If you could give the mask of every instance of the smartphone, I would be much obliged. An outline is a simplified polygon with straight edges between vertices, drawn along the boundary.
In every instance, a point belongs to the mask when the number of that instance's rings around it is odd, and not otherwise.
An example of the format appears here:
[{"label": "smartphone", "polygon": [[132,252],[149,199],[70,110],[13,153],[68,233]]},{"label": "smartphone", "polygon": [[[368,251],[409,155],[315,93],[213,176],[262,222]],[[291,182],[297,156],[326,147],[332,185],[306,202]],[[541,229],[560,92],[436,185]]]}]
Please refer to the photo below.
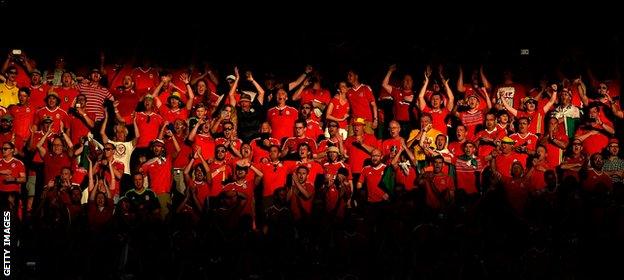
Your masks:
[{"label": "smartphone", "polygon": [[81,104],[80,103],[76,103],[75,106],[75,108],[80,108],[81,106]]},{"label": "smartphone", "polygon": [[173,123],[169,123],[168,125],[168,129],[173,132],[175,131],[175,127]]},{"label": "smartphone", "polygon": [[20,55],[22,54],[22,50],[18,49],[13,49],[12,52],[13,55]]}]

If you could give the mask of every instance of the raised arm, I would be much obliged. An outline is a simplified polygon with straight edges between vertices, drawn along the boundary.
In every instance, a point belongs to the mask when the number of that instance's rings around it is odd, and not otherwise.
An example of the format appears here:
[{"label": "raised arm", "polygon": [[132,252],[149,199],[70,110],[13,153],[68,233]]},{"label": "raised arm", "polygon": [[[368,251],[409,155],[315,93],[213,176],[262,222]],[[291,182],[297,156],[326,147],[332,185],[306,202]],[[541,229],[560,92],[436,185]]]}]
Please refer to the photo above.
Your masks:
[{"label": "raised arm", "polygon": [[382,87],[389,93],[393,92],[392,91],[392,87],[389,83],[390,81],[390,77],[391,77],[393,72],[396,71],[396,65],[394,64],[390,66],[384,79],[382,83]]},{"label": "raised arm", "polygon": [[516,116],[518,115],[518,111],[516,109],[509,105],[505,99],[502,99],[502,103],[506,110],[514,116]]},{"label": "raised arm", "polygon": [[251,71],[247,71],[245,74],[248,81],[251,82],[256,89],[258,93],[257,97],[256,98],[258,101],[260,105],[264,105],[264,99],[265,91],[259,83],[254,79]]},{"label": "raised arm", "polygon": [[589,100],[587,96],[587,89],[585,84],[580,78],[576,80],[578,81],[578,82],[577,86],[579,94],[580,97],[583,105],[586,106],[589,104]]},{"label": "raised arm", "polygon": [[448,98],[448,103],[447,101],[446,107],[448,111],[452,111],[454,106],[454,95],[451,88],[450,87],[449,83],[449,79],[446,79],[444,75],[443,68],[440,64],[439,69],[439,75],[442,81]]},{"label": "raised arm", "polygon": [[457,84],[457,88],[456,88],[458,92],[463,93],[465,92],[464,83],[463,78],[464,80],[464,75],[462,66],[460,64],[459,69]]},{"label": "raised arm", "polygon": [[304,90],[310,85],[310,80],[306,78],[304,81],[302,86],[298,88],[294,94],[293,93],[292,99],[293,101],[297,101],[301,99],[301,95]]},{"label": "raised arm", "polygon": [[106,129],[108,121],[108,110],[105,110],[105,117],[102,123],[100,130],[100,134],[102,138],[102,140],[104,144],[109,142],[109,139],[107,135],[106,134]]},{"label": "raised arm", "polygon": [[195,96],[192,88],[190,84],[190,79],[188,74],[186,73],[184,73],[180,75],[180,79],[185,85],[187,91],[188,97],[186,104],[186,109],[190,111],[191,109],[192,111],[193,101]]},{"label": "raised arm", "polygon": [[550,100],[544,105],[543,109],[542,109],[544,113],[546,113],[550,110],[557,100],[557,93],[558,92],[554,91],[551,96]]},{"label": "raised arm", "polygon": [[236,106],[236,101],[235,96],[234,96],[237,90],[239,81],[240,81],[240,76],[238,67],[234,67],[235,78],[234,82],[231,87],[228,94],[229,98],[230,104],[234,109]]},{"label": "raised arm", "polygon": [[295,81],[289,83],[288,86],[288,91],[291,91],[302,83],[306,78],[313,70],[313,68],[311,65],[307,65],[305,69],[305,72],[300,75]]},{"label": "raised arm", "polygon": [[136,112],[133,118],[133,126],[135,133],[135,137],[132,141],[133,146],[136,146],[136,144],[140,136],[140,132],[138,126],[136,122]]},{"label": "raised arm", "polygon": [[46,151],[47,153],[46,148],[43,147],[44,143],[45,143],[52,132],[53,131],[49,128],[47,132],[45,134],[39,141],[36,145],[37,151],[38,149],[39,154],[42,158],[45,157]]},{"label": "raised arm", "polygon": [[418,96],[419,100],[419,104],[418,105],[420,110],[422,111],[424,110],[426,106],[426,102],[424,97],[428,86],[429,81],[429,77],[431,76],[432,71],[429,65],[427,67],[424,73],[424,81]]},{"label": "raised arm", "polygon": [[108,163],[109,171],[111,175],[110,177],[111,177],[108,188],[106,188],[107,192],[107,197],[110,198],[110,191],[115,190],[116,188],[116,181],[118,177],[118,173],[120,178],[121,175],[120,172],[114,169],[116,168],[113,167],[113,162],[112,161],[108,161]]},{"label": "raised arm", "polygon": [[192,142],[193,141],[194,141],[197,134],[197,132],[200,126],[202,126],[205,124],[205,120],[204,119],[200,119],[199,121],[193,128],[189,134],[188,140]]},{"label": "raised arm", "polygon": [[487,108],[488,110],[492,108],[492,104],[490,96],[487,88],[486,87],[482,87],[480,90],[484,96],[484,98],[486,101]]},{"label": "raised arm", "polygon": [[479,74],[484,87],[487,89],[491,89],[492,88],[491,84],[487,78],[485,74],[484,67],[485,66],[481,65],[479,70]]}]

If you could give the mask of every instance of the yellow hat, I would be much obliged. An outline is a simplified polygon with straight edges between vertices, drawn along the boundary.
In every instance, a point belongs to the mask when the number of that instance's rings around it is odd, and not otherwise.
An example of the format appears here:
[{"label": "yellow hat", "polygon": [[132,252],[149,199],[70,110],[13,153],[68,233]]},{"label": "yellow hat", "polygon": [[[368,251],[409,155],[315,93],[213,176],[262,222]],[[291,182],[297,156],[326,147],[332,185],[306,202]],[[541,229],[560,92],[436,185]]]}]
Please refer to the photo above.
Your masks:
[{"label": "yellow hat", "polygon": [[366,123],[364,118],[356,118],[353,120],[353,124],[356,125],[365,125]]},{"label": "yellow hat", "polygon": [[506,136],[502,138],[501,142],[505,144],[515,144],[515,141],[509,137],[507,136]]}]

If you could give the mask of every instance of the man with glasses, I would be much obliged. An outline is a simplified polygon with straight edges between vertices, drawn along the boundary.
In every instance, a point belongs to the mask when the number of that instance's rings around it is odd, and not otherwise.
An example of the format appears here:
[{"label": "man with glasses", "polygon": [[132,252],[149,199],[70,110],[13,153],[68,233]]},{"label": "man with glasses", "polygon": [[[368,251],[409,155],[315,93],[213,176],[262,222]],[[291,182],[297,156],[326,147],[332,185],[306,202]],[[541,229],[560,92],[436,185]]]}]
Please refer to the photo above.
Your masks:
[{"label": "man with glasses", "polygon": [[8,114],[0,117],[0,143],[7,142],[11,142],[16,148],[16,154],[23,156],[22,149],[24,146],[24,142],[22,138],[17,136],[13,129],[13,120],[12,116]]},{"label": "man with glasses", "polygon": [[241,146],[243,142],[236,137],[236,133],[234,130],[234,125],[231,121],[227,121],[223,123],[223,137],[218,138],[214,141],[216,145],[222,145],[228,149],[228,154],[226,154],[226,160],[233,158],[231,157],[236,157],[240,158],[241,156],[240,152]]},{"label": "man with glasses", "polygon": [[340,133],[339,123],[337,121],[329,120],[327,126],[327,130],[329,134],[329,138],[321,141],[318,146],[316,159],[324,159],[326,156],[326,152],[329,147],[336,147],[340,151],[340,155],[345,153],[345,149],[342,135]]},{"label": "man with glasses", "polygon": [[298,110],[292,107],[285,105],[288,98],[287,92],[283,89],[278,89],[277,94],[277,106],[274,107],[268,110],[267,115],[267,119],[272,128],[272,132],[271,137],[275,138],[283,142],[285,138],[292,137],[294,133],[293,128],[298,117]]},{"label": "man with glasses", "polygon": [[138,171],[148,176],[149,180],[149,184],[152,190],[157,196],[160,204],[161,212],[160,212],[162,220],[166,219],[169,212],[169,204],[171,204],[171,196],[172,176],[171,172],[173,159],[166,152],[164,140],[158,139],[153,139],[150,146],[153,154],[153,158],[144,163]]},{"label": "man with glasses", "polygon": [[305,135],[316,141],[318,140],[320,135],[324,134],[324,133],[318,120],[318,117],[312,112],[313,108],[312,103],[306,103],[302,105],[300,112],[301,114],[301,119],[306,120],[306,130]]},{"label": "man with glasses", "polygon": [[32,106],[36,109],[41,108],[45,106],[45,102],[44,100],[46,95],[50,88],[50,86],[43,81],[42,74],[39,69],[34,69],[30,74],[31,79],[28,88],[30,91],[30,99]]},{"label": "man with glasses", "polygon": [[609,144],[607,147],[608,156],[604,163],[603,170],[606,174],[610,176],[613,184],[622,184],[624,177],[624,159],[620,158],[620,153],[619,140],[615,138],[609,139]]},{"label": "man with glasses", "polygon": [[96,117],[95,113],[86,111],[87,97],[83,94],[81,94],[76,97],[76,101],[74,107],[70,109],[68,113],[69,117],[69,129],[71,138],[73,143],[78,143],[81,137],[87,136],[94,127],[95,123],[94,121]]},{"label": "man with glasses", "polygon": [[0,200],[1,210],[7,210],[16,211],[19,204],[17,200],[21,187],[22,183],[26,182],[25,165],[19,160],[15,158],[14,159],[15,147],[12,142],[3,142],[2,147],[2,160],[0,160],[0,193],[1,197]]},{"label": "man with glasses", "polygon": [[143,102],[145,109],[143,112],[137,112],[135,115],[137,127],[140,132],[140,137],[139,135],[136,147],[139,148],[145,148],[149,146],[151,140],[157,138],[160,130],[161,125],[164,123],[164,119],[160,115],[155,112],[154,101],[154,97],[150,95],[146,95],[143,100]]},{"label": "man with glasses", "polygon": [[215,156],[213,161],[209,163],[209,167],[211,172],[209,175],[212,179],[209,196],[209,203],[210,207],[217,205],[218,198],[219,194],[223,191],[223,182],[230,178],[232,171],[230,166],[226,160],[227,148],[223,145],[216,145],[214,152]]},{"label": "man with glasses", "polygon": [[301,144],[305,143],[310,147],[312,155],[313,153],[314,155],[317,149],[316,142],[311,138],[306,135],[306,123],[302,120],[297,120],[295,123],[295,130],[296,136],[288,138],[284,143],[281,154],[281,158],[286,158],[293,160],[296,158],[299,151],[298,149]]},{"label": "man with glasses", "polygon": [[[17,138],[24,142],[30,137],[31,131],[30,131],[34,123],[35,115],[35,108],[30,101],[31,100],[30,95],[31,91],[25,87],[20,89],[18,95],[19,103],[15,105],[9,106],[7,113],[11,116],[13,120],[13,124],[12,131],[14,131]],[[17,147],[21,150],[21,145]]]},{"label": "man with glasses", "polygon": [[18,97],[18,93],[19,89],[16,78],[17,78],[18,72],[17,68],[14,66],[9,66],[6,71],[6,81],[0,85],[0,106],[6,108],[11,105],[19,103]]}]

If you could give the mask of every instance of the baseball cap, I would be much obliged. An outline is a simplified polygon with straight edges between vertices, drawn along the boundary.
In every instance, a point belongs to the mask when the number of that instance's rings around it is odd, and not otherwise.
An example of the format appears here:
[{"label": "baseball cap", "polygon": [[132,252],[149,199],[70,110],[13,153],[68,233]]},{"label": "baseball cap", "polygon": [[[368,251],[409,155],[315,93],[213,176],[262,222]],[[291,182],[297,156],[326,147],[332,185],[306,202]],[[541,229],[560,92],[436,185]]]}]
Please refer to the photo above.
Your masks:
[{"label": "baseball cap", "polygon": [[228,75],[226,78],[226,80],[236,80],[236,77],[233,75]]},{"label": "baseball cap", "polygon": [[241,96],[239,101],[241,102],[244,101],[251,102],[251,96],[248,94],[244,94],[242,95]]},{"label": "baseball cap", "polygon": [[365,125],[366,123],[364,118],[356,118],[353,120],[353,124],[356,125]]},{"label": "baseball cap", "polygon": [[168,101],[169,100],[173,98],[179,99],[177,100],[181,102],[182,102],[181,96],[179,92],[175,91],[168,97]]},{"label": "baseball cap", "polygon": [[340,152],[338,148],[339,147],[333,146],[331,146],[327,148],[327,152],[329,153],[330,152],[335,152],[339,154],[340,154]]},{"label": "baseball cap", "polygon": [[515,142],[514,140],[509,137],[506,136],[502,138],[501,142],[507,144],[514,144]]},{"label": "baseball cap", "polygon": [[609,144],[619,144],[619,140],[616,138],[612,138],[609,140]]},{"label": "baseball cap", "polygon": [[37,74],[41,76],[42,74],[40,70],[39,69],[35,69],[31,71],[31,75]]},{"label": "baseball cap", "polygon": [[158,145],[165,146],[165,144],[163,140],[159,139],[155,139],[151,141],[151,145],[155,145],[153,146]]},{"label": "baseball cap", "polygon": [[526,104],[528,102],[533,102],[535,104],[539,103],[538,102],[535,98],[531,97],[526,97],[522,100],[523,102],[521,103]]}]

